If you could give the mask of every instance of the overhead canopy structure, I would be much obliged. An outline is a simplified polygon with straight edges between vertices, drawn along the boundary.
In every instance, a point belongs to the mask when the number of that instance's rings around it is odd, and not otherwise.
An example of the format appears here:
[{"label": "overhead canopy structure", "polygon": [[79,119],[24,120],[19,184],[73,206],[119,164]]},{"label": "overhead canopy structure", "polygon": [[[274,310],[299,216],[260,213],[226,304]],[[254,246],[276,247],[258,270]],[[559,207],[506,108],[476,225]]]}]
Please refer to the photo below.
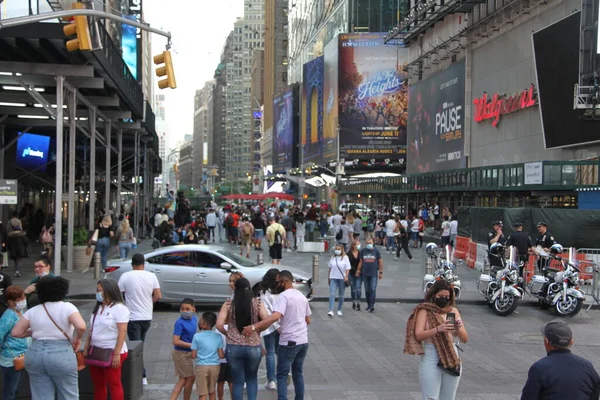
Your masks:
[{"label": "overhead canopy structure", "polygon": [[290,200],[294,200],[294,196],[289,194],[281,193],[269,193],[265,194],[231,194],[222,196],[223,199],[230,200],[262,200],[273,199]]}]

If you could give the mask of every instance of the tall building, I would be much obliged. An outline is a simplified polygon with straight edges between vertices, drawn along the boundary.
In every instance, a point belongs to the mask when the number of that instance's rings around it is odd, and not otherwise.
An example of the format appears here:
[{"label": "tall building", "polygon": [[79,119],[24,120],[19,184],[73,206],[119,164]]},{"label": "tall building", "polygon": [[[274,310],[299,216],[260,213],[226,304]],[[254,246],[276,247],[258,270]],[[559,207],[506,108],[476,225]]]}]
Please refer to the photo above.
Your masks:
[{"label": "tall building", "polygon": [[193,148],[192,141],[191,140],[187,141],[184,141],[179,148],[179,189],[197,189],[198,185],[194,185],[193,178],[193,164],[192,159],[193,157],[192,152]]},{"label": "tall building", "polygon": [[163,94],[154,95],[155,128],[159,139],[159,150],[162,163],[162,174],[155,179],[156,186],[162,186],[156,189],[162,194],[163,193],[162,189],[166,188],[166,184],[172,185],[175,183],[170,181],[169,171],[172,167],[172,163],[168,159],[168,154],[165,152],[168,147],[167,141],[168,127],[166,118],[165,95]]},{"label": "tall building", "polygon": [[[228,36],[221,54],[220,62],[215,71],[214,77],[213,96],[213,124],[212,143],[209,148],[212,158],[210,165],[217,165],[220,171],[224,171],[226,164],[226,140],[227,96],[227,75],[228,65],[232,62],[233,54],[233,38],[234,32],[232,31]],[[220,177],[224,174],[220,172]]]},{"label": "tall building", "polygon": [[213,122],[213,92],[214,80],[206,82],[203,88],[197,91],[194,100],[194,117],[193,146],[192,150],[193,160],[193,167],[192,180],[195,186],[201,187],[205,182],[206,166],[212,165],[212,159],[211,152],[207,150],[212,148]]},{"label": "tall building", "polygon": [[274,94],[280,91],[287,85],[288,75],[287,71],[288,59],[288,4],[287,0],[266,0],[265,21],[264,66],[264,109],[262,122],[263,128],[261,143],[261,161],[263,167],[273,164],[272,146],[273,104]]},{"label": "tall building", "polygon": [[254,50],[252,59],[251,70],[251,88],[252,110],[251,121],[252,131],[251,135],[252,163],[253,176],[257,177],[261,169],[261,141],[262,129],[261,131],[263,117],[262,106],[264,103],[264,50]]}]

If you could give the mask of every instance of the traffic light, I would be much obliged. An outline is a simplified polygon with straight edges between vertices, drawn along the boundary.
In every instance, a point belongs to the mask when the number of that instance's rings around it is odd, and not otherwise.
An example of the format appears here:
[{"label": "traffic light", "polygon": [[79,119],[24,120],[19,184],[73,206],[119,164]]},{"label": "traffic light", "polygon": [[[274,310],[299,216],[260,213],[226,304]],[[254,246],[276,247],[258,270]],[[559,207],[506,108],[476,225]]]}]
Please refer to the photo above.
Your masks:
[{"label": "traffic light", "polygon": [[167,77],[165,79],[158,81],[158,86],[160,89],[164,89],[168,87],[173,89],[177,87],[175,78],[171,56],[170,51],[167,50],[160,54],[161,55],[154,56],[154,63],[157,65],[163,64],[165,65],[156,69],[156,75],[159,77]]},{"label": "traffic light", "polygon": [[[77,50],[88,51],[92,50],[92,44],[88,21],[86,16],[74,16],[71,23],[63,27],[64,35],[68,37],[73,36],[77,38],[67,41],[66,47],[69,52],[72,52]],[[83,3],[72,3],[72,9],[81,9],[85,8]]]}]

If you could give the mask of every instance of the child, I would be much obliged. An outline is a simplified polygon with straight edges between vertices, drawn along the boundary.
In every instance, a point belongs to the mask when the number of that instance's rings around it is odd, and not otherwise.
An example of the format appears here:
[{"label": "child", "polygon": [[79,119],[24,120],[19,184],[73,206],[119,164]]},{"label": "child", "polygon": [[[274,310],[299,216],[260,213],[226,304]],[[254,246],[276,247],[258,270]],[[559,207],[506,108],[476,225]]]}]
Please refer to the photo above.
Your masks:
[{"label": "child", "polygon": [[172,356],[175,366],[175,370],[176,374],[179,378],[175,386],[171,395],[170,400],[177,400],[182,389],[184,390],[184,400],[190,400],[195,377],[193,359],[191,347],[192,340],[196,331],[197,321],[194,299],[185,298],[180,305],[180,318],[175,322],[172,341],[174,346]]},{"label": "child", "polygon": [[[227,361],[225,357],[219,358],[220,366],[219,376],[217,382],[217,394],[218,400],[224,400],[224,385],[226,381],[229,386],[230,394],[233,391],[231,374],[229,368]],[[223,350],[225,353],[226,345],[226,337],[221,333],[217,331],[223,338],[224,347]],[[225,330],[229,329],[226,323],[224,326]]]},{"label": "child", "polygon": [[192,356],[196,361],[196,387],[199,400],[206,400],[208,395],[210,400],[216,400],[215,388],[219,374],[220,368],[219,358],[225,358],[223,349],[224,345],[223,340],[219,333],[215,332],[213,329],[216,323],[217,315],[212,312],[206,312],[202,314],[199,325],[201,332],[194,335],[192,342]]}]

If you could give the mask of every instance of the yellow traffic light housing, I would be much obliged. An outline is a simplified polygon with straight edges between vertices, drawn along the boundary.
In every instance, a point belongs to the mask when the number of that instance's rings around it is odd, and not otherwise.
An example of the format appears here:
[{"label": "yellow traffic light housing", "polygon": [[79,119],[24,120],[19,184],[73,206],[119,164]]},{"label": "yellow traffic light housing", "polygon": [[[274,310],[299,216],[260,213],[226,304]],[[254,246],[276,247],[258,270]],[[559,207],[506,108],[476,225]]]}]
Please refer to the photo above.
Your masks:
[{"label": "yellow traffic light housing", "polygon": [[173,89],[177,87],[174,72],[170,51],[167,50],[162,53],[154,57],[154,63],[157,65],[163,64],[165,65],[156,69],[156,74],[158,78],[163,77],[167,78],[158,81],[158,86],[160,89],[171,88]]},{"label": "yellow traffic light housing", "polygon": [[[88,51],[92,50],[92,45],[90,32],[87,17],[85,16],[74,16],[71,23],[63,27],[64,35],[68,37],[73,36],[77,38],[67,41],[66,47],[69,52],[72,52],[77,50]],[[81,9],[85,8],[83,3],[72,3],[72,9]]]}]

